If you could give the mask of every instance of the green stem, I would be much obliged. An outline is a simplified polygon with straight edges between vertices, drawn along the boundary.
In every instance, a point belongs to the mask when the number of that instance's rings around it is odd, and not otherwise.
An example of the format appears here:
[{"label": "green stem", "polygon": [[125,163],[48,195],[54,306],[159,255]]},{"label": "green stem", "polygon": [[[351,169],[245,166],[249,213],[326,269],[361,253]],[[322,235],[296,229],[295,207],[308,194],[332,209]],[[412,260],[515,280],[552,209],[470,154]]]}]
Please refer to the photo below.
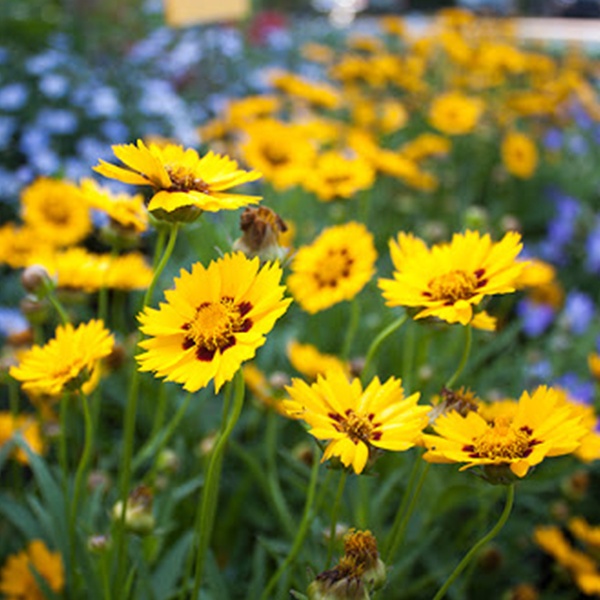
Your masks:
[{"label": "green stem", "polygon": [[82,392],[80,394],[83,408],[85,432],[84,442],[84,446],[76,472],[72,500],[70,508],[69,531],[69,542],[72,553],[75,549],[76,526],[78,505],[82,490],[83,482],[92,453],[93,447],[94,427],[89,402],[87,395]]},{"label": "green stem", "polygon": [[403,540],[405,532],[421,492],[422,488],[430,467],[430,463],[426,463],[417,483],[410,502],[398,526],[393,538],[391,540],[385,561],[386,564],[394,559],[394,557]]},{"label": "green stem", "polygon": [[133,460],[132,469],[134,471],[138,469],[144,461],[154,455],[155,459],[148,480],[153,481],[155,477],[158,463],[157,459],[160,453],[174,434],[179,424],[184,417],[193,395],[190,392],[186,397],[164,431],[159,431],[140,451]]},{"label": "green stem", "polygon": [[62,325],[67,325],[70,321],[69,317],[66,311],[56,296],[53,289],[48,291],[47,297],[49,301],[58,314],[61,321]]},{"label": "green stem", "polygon": [[169,233],[169,238],[161,258],[154,270],[153,278],[145,293],[142,306],[142,309],[150,304],[155,288],[162,273],[172,254],[176,241],[179,228],[179,224],[175,223],[171,225]]},{"label": "green stem", "polygon": [[[123,432],[123,446],[121,463],[122,467],[119,480],[119,498],[123,509],[115,533],[115,540],[117,567],[117,576],[115,580],[117,595],[122,592],[121,583],[124,577],[126,565],[125,554],[125,521],[127,500],[131,483],[132,469],[132,463],[139,384],[139,372],[136,366],[134,365],[131,377],[129,392],[125,409]],[[174,248],[178,230],[178,224],[172,224],[169,240],[162,256],[154,272],[153,277],[144,297],[142,309],[147,306],[152,296],[155,287],[171,255]]]},{"label": "green stem", "polygon": [[292,516],[290,512],[280,485],[277,466],[278,428],[280,416],[273,410],[269,410],[267,417],[266,432],[267,474],[267,479],[269,494],[277,508],[277,512],[283,517],[282,522],[286,524],[286,531],[292,538],[295,532]]},{"label": "green stem", "polygon": [[159,433],[163,426],[167,408],[167,386],[163,384],[158,388],[157,401],[153,423],[149,438],[152,439]]},{"label": "green stem", "polygon": [[399,507],[397,511],[389,534],[387,537],[385,545],[385,551],[382,553],[385,557],[385,563],[389,560],[390,549],[402,522],[405,511],[413,491],[413,487],[418,473],[423,461],[421,460],[419,456],[416,456],[414,460],[407,484]]},{"label": "green stem", "polygon": [[200,514],[197,523],[196,535],[198,548],[196,558],[194,584],[193,591],[190,598],[196,599],[200,590],[206,557],[212,533],[220,480],[223,454],[229,438],[238,420],[242,410],[244,399],[244,381],[241,369],[236,374],[234,381],[234,395],[232,411],[226,426],[222,432],[212,452],[206,476],[200,508]]},{"label": "green stem", "polygon": [[354,338],[358,327],[360,314],[360,305],[356,296],[351,303],[351,307],[350,320],[347,326],[344,342],[341,352],[341,357],[344,361],[348,359]]},{"label": "green stem", "polygon": [[370,367],[374,357],[382,344],[387,338],[404,324],[408,318],[408,314],[406,312],[394,321],[383,330],[379,334],[373,341],[370,346],[367,353],[363,370],[363,383],[368,376]]},{"label": "green stem", "polygon": [[312,518],[312,507],[314,501],[320,463],[316,458],[313,463],[303,514],[292,548],[284,561],[270,579],[259,600],[267,600],[271,598],[271,592],[283,574],[294,561],[301,548],[308,531]]},{"label": "green stem", "polygon": [[459,364],[456,370],[453,374],[447,381],[445,384],[445,388],[451,388],[455,382],[462,372],[467,363],[469,356],[471,348],[472,340],[472,328],[469,324],[465,328],[465,344],[462,356]]},{"label": "green stem", "polygon": [[444,596],[446,592],[452,584],[482,547],[488,543],[498,534],[505,524],[511,512],[514,500],[515,488],[515,484],[510,484],[507,488],[507,495],[504,509],[498,521],[494,527],[470,549],[434,597],[433,600],[441,600]]},{"label": "green stem", "polygon": [[339,510],[345,487],[348,472],[344,469],[341,473],[331,513],[331,520],[329,534],[329,539],[326,562],[326,568],[329,568],[332,559],[335,546]]}]

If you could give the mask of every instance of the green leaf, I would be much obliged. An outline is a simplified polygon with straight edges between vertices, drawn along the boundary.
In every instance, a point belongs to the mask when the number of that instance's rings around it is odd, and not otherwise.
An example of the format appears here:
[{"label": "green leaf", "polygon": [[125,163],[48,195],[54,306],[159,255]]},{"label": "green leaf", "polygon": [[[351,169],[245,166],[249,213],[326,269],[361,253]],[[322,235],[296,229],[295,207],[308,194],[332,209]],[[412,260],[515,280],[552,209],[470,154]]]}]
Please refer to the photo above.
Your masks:
[{"label": "green leaf", "polygon": [[193,537],[193,532],[189,531],[175,543],[160,562],[152,575],[152,586],[155,596],[160,599],[169,597],[173,593],[182,570],[185,564],[185,558],[189,551]]}]

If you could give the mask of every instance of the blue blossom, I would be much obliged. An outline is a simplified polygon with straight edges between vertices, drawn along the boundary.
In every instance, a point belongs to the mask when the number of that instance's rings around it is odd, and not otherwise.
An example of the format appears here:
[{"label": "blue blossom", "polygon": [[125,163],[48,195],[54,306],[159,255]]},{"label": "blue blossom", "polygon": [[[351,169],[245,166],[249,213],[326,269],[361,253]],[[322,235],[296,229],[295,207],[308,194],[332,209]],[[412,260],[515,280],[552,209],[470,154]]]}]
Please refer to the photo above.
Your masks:
[{"label": "blue blossom", "polygon": [[527,366],[527,375],[536,382],[541,382],[539,383],[547,382],[552,376],[552,367],[551,363],[547,360],[539,360]]},{"label": "blue blossom", "polygon": [[600,273],[600,218],[597,218],[595,225],[588,235],[586,242],[586,246],[585,267],[588,272],[593,273]]},{"label": "blue blossom", "polygon": [[95,88],[89,98],[86,107],[88,115],[92,117],[115,117],[120,115],[122,111],[122,107],[117,94],[114,89],[107,86],[100,86]]},{"label": "blue blossom", "polygon": [[128,140],[130,136],[128,127],[123,122],[115,120],[109,120],[104,122],[100,125],[100,129],[105,137],[113,144],[118,143],[122,143]]},{"label": "blue blossom", "polygon": [[579,376],[572,372],[568,372],[554,381],[556,385],[566,390],[570,397],[578,402],[585,404],[591,404],[593,401],[595,393],[595,385],[593,381],[589,380],[582,380]]},{"label": "blue blossom", "polygon": [[11,111],[16,111],[22,109],[28,98],[28,91],[26,86],[22,83],[12,83],[0,88],[0,110]]},{"label": "blue blossom", "polygon": [[39,112],[36,119],[37,126],[45,128],[49,132],[53,134],[72,134],[76,132],[78,125],[78,118],[75,113],[66,109],[42,108]]},{"label": "blue blossom", "polygon": [[523,298],[517,305],[517,314],[522,322],[522,329],[524,334],[529,337],[537,337],[543,334],[550,326],[553,322],[555,317],[555,309],[551,306],[547,304],[537,303],[527,298]]},{"label": "blue blossom", "polygon": [[564,137],[563,133],[560,129],[554,128],[550,128],[546,133],[543,140],[543,143],[546,148],[551,151],[558,151],[562,148]]},{"label": "blue blossom", "polygon": [[54,73],[50,73],[45,75],[39,80],[38,87],[41,92],[48,98],[54,100],[64,97],[68,90],[70,85],[69,81],[65,76]]},{"label": "blue blossom", "polygon": [[563,311],[561,315],[561,323],[576,335],[580,335],[586,332],[594,316],[595,310],[594,302],[589,295],[579,291],[573,291],[568,294]]},{"label": "blue blossom", "polygon": [[67,59],[63,53],[53,48],[50,48],[44,52],[31,57],[25,62],[25,69],[31,74],[41,76],[46,73],[53,70],[62,64],[72,62],[72,59]]},{"label": "blue blossom", "polygon": [[7,307],[0,307],[0,335],[5,337],[22,333],[30,328],[29,324],[27,320],[18,309]]}]

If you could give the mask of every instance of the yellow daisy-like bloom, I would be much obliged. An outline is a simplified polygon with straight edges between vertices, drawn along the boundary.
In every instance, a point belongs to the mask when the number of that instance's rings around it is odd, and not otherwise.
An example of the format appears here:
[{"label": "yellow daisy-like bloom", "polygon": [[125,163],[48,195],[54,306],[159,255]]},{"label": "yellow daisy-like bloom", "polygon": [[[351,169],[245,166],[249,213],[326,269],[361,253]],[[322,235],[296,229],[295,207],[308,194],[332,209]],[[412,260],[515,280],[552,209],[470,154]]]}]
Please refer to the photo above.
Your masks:
[{"label": "yellow daisy-like bloom", "polygon": [[284,314],[292,299],[283,298],[285,287],[280,285],[282,270],[278,263],[267,263],[261,268],[259,258],[249,259],[239,251],[214,261],[206,268],[200,263],[193,264],[191,272],[181,270],[179,278],[175,278],[174,289],[165,291],[166,303],[161,303],[158,310],[147,307],[139,316],[142,332],[150,337],[139,344],[146,351],[136,357],[141,371],[153,371],[156,376],[183,384],[184,389],[193,392],[208,385],[212,379],[217,393],[225,382],[230,381],[243,362],[254,357],[257,348],[266,342],[265,336],[272,328],[279,317]]},{"label": "yellow daisy-like bloom", "polygon": [[537,545],[550,555],[563,567],[570,573],[578,588],[588,596],[600,596],[600,564],[597,557],[600,546],[598,538],[599,528],[590,526],[585,520],[578,516],[569,520],[568,527],[575,540],[581,544],[581,549],[570,542],[560,528],[553,526],[536,527],[533,536]]},{"label": "yellow daisy-like bloom", "polygon": [[75,328],[70,324],[58,326],[53,339],[43,346],[35,345],[21,356],[19,364],[10,368],[10,375],[21,382],[24,391],[56,397],[65,389],[77,390],[88,381],[92,379],[100,361],[111,353],[114,345],[114,338],[104,327],[102,320],[92,320]]},{"label": "yellow daisy-like bloom", "polygon": [[292,385],[285,388],[291,399],[283,402],[290,417],[303,420],[310,426],[309,432],[318,439],[330,441],[325,450],[321,463],[336,455],[346,467],[352,466],[356,474],[363,472],[373,447],[394,451],[404,451],[414,446],[428,422],[427,415],[431,408],[417,405],[420,394],[416,393],[406,398],[400,380],[392,377],[382,384],[376,376],[364,390],[359,379],[349,380],[343,372],[335,370],[327,373],[310,386],[300,379],[292,379]]},{"label": "yellow daisy-like bloom", "polygon": [[160,216],[164,216],[177,211],[177,215],[181,214],[180,209],[192,208],[198,211],[216,212],[222,210],[233,210],[246,205],[259,202],[260,197],[230,193],[226,191],[235,186],[260,179],[261,174],[254,171],[245,171],[238,168],[237,162],[226,156],[217,155],[211,152],[201,157],[194,149],[171,144],[162,147],[152,143],[147,147],[141,139],[136,144],[116,145],[112,147],[115,156],[125,164],[126,168],[114,165],[101,160],[94,170],[107,177],[135,185],[151,185],[155,192],[148,205],[148,210]]},{"label": "yellow daisy-like bloom", "polygon": [[508,469],[518,477],[524,477],[531,468],[542,462],[544,458],[568,454],[576,450],[588,430],[581,422],[580,416],[574,414],[572,408],[563,403],[558,392],[551,388],[540,386],[531,394],[523,392],[513,416],[499,414],[491,423],[476,412],[469,412],[464,417],[453,411],[438,418],[433,426],[436,435],[427,434],[422,437],[427,450],[423,458],[429,462],[446,463],[466,463],[461,470],[476,466]]},{"label": "yellow daisy-like bloom", "polygon": [[40,178],[35,181],[23,191],[21,199],[22,217],[26,226],[35,232],[35,236],[55,246],[61,247],[76,244],[83,240],[93,229],[88,206],[82,201],[81,192],[73,183],[46,178]]},{"label": "yellow daisy-like bloom", "polygon": [[283,71],[274,74],[271,78],[271,84],[275,88],[297,100],[305,102],[315,107],[327,109],[336,109],[341,105],[342,101],[341,94],[332,86],[326,83],[314,81],[301,77],[290,72]]},{"label": "yellow daisy-like bloom", "polygon": [[596,380],[600,381],[600,354],[594,353],[590,353],[588,356],[588,366],[591,374]]},{"label": "yellow daisy-like bloom", "polygon": [[292,272],[287,281],[288,286],[295,299],[303,309],[312,314],[330,307],[340,302],[354,298],[363,288],[373,276],[375,271],[374,266],[377,256],[372,235],[362,223],[351,222],[344,225],[336,226],[327,229],[310,245],[299,249],[291,265]]},{"label": "yellow daisy-like bloom", "polygon": [[375,180],[375,171],[367,161],[361,157],[347,157],[341,153],[334,151],[329,151],[320,155],[313,169],[308,171],[303,181],[303,185],[306,190],[314,192],[320,200],[327,202],[339,198],[349,198],[359,191],[371,188]]},{"label": "yellow daisy-like bloom", "polygon": [[123,229],[138,234],[145,232],[148,228],[148,215],[143,196],[139,194],[133,196],[122,193],[113,193],[109,188],[98,185],[92,178],[81,181],[80,188],[90,208],[103,212],[109,217],[111,221]]},{"label": "yellow daisy-like bloom", "polygon": [[40,252],[51,252],[54,246],[49,242],[41,239],[37,234],[35,229],[27,226],[23,227],[11,222],[0,227],[0,264],[6,264],[11,267],[17,269],[30,265],[31,257]]},{"label": "yellow daisy-like bloom", "polygon": [[433,101],[430,107],[429,116],[429,121],[431,125],[443,133],[450,135],[463,135],[472,132],[475,128],[484,110],[484,104],[480,98],[472,97],[463,94],[459,92],[449,92],[436,97]]},{"label": "yellow daisy-like bloom", "polygon": [[[33,454],[42,454],[44,450],[44,445],[39,425],[32,417],[21,415],[15,417],[9,412],[0,412],[0,448],[12,439],[18,432]],[[23,464],[29,463],[26,452],[19,448],[15,453],[16,460]]]},{"label": "yellow daisy-like bloom", "polygon": [[29,264],[38,264],[44,266],[48,272],[56,281],[59,288],[64,289],[82,291],[88,293],[96,292],[104,287],[111,289],[119,289],[127,291],[147,288],[153,276],[153,271],[142,254],[134,252],[115,257],[109,254],[97,254],[89,252],[83,248],[78,247],[58,252],[37,253],[29,260]]},{"label": "yellow daisy-like bloom", "polygon": [[284,190],[300,183],[312,167],[316,154],[315,146],[299,127],[274,120],[264,120],[255,122],[243,128],[246,138],[239,148],[244,161],[251,167],[259,170],[263,173],[266,180],[277,190]]},{"label": "yellow daisy-like bloom", "polygon": [[515,232],[508,232],[500,242],[493,243],[488,233],[482,236],[478,231],[467,231],[463,234],[454,234],[451,243],[438,244],[429,249],[424,242],[411,234],[399,233],[398,238],[390,242],[391,257],[395,268],[394,280],[380,279],[378,283],[388,306],[422,307],[421,311],[415,315],[415,319],[434,316],[450,323],[469,324],[473,318],[473,307],[478,305],[485,296],[515,292],[516,280],[526,263],[516,259],[522,247],[520,235]]},{"label": "yellow daisy-like bloom", "polygon": [[419,161],[426,159],[432,156],[443,156],[448,154],[453,143],[447,138],[431,133],[423,133],[403,145],[400,150],[401,154],[410,160]]},{"label": "yellow daisy-like bloom", "polygon": [[44,600],[46,596],[40,587],[32,571],[32,567],[55,594],[59,594],[64,588],[65,583],[63,562],[60,553],[51,552],[41,540],[32,540],[25,550],[8,558],[0,572],[0,590],[7,600]]},{"label": "yellow daisy-like bloom", "polygon": [[501,147],[501,151],[503,163],[507,171],[516,177],[523,179],[530,179],[536,169],[538,161],[538,153],[536,145],[529,137],[522,133],[515,131],[510,131],[503,139]]},{"label": "yellow daisy-like bloom", "polygon": [[291,364],[296,370],[304,376],[312,380],[316,379],[318,375],[324,375],[327,371],[336,370],[348,374],[349,370],[349,365],[334,355],[322,353],[314,346],[310,344],[302,344],[296,341],[291,341],[287,346],[287,354]]}]

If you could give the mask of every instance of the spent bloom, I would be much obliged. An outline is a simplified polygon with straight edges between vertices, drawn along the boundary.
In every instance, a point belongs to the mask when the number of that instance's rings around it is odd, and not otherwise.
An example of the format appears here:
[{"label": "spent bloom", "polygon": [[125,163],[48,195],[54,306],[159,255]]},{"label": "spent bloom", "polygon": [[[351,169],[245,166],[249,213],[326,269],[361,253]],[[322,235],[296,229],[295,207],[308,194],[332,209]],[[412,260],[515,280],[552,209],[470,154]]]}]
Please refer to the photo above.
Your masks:
[{"label": "spent bloom", "polygon": [[530,469],[549,457],[558,456],[571,453],[578,448],[583,437],[590,431],[581,421],[581,416],[574,413],[572,407],[566,404],[556,390],[541,385],[531,394],[524,392],[516,405],[489,420],[477,412],[471,411],[464,416],[454,410],[439,417],[433,426],[435,435],[425,434],[423,438],[427,451],[423,458],[429,462],[444,463],[466,463],[461,470],[476,466],[484,466],[484,473],[492,480],[503,480],[510,477],[509,471],[518,477],[524,477]]},{"label": "spent bloom", "polygon": [[516,260],[522,246],[519,233],[509,231],[500,242],[492,242],[490,235],[468,230],[463,234],[455,234],[450,243],[436,244],[430,250],[423,241],[410,234],[400,232],[397,239],[390,242],[391,257],[395,268],[394,279],[379,279],[378,283],[388,306],[419,307],[420,311],[416,314],[415,319],[433,316],[451,323],[469,324],[474,318],[473,309],[487,296],[514,292],[516,286],[515,282],[526,263]]},{"label": "spent bloom", "polygon": [[362,223],[350,222],[343,225],[331,227],[325,230],[310,245],[300,248],[295,256],[291,266],[292,274],[286,279],[291,293],[304,310],[313,314],[330,307],[340,302],[354,298],[368,282],[375,272],[374,265],[377,256],[372,235]]},{"label": "spent bloom", "polygon": [[237,162],[226,156],[217,155],[211,152],[201,157],[194,149],[167,143],[163,146],[151,143],[147,147],[141,139],[136,144],[116,145],[112,147],[115,156],[124,164],[126,168],[101,160],[94,170],[107,177],[135,185],[150,185],[155,192],[148,205],[148,210],[159,216],[166,216],[177,211],[176,215],[182,215],[180,209],[193,208],[195,217],[202,211],[216,212],[222,210],[231,210],[260,201],[260,197],[237,194],[226,191],[235,186],[257,180],[262,175],[255,171],[245,171],[238,168]]},{"label": "spent bloom", "polygon": [[300,379],[292,379],[292,385],[285,388],[291,399],[284,401],[284,407],[290,417],[303,420],[310,426],[309,433],[318,439],[329,441],[322,458],[322,462],[337,455],[345,467],[351,466],[358,475],[363,471],[374,448],[395,451],[404,451],[415,445],[423,428],[427,425],[429,408],[417,405],[420,394],[416,393],[406,398],[400,380],[392,377],[382,384],[376,376],[364,390],[359,379],[349,379],[342,371],[334,370],[317,377],[317,381],[310,386]]},{"label": "spent bloom", "polygon": [[101,360],[110,354],[114,345],[114,339],[101,320],[92,320],[87,323],[80,324],[77,328],[70,324],[58,326],[53,339],[43,346],[36,345],[22,355],[19,364],[10,368],[10,375],[21,382],[24,390],[37,395],[57,396],[65,390],[78,390],[88,382],[93,381]]},{"label": "spent bloom", "polygon": [[40,587],[32,570],[33,568],[45,582],[51,591],[58,595],[63,589],[65,584],[63,563],[59,553],[51,552],[41,540],[33,540],[28,545],[26,549],[16,554],[10,555],[0,571],[0,592],[10,600],[43,600],[47,596]]},{"label": "spent bloom", "polygon": [[153,371],[156,376],[183,384],[184,389],[193,392],[208,385],[213,378],[216,391],[234,376],[242,363],[254,357],[257,348],[266,342],[265,336],[273,327],[277,319],[284,314],[292,299],[283,298],[285,287],[280,284],[282,269],[277,262],[265,264],[261,269],[259,258],[249,259],[240,251],[211,262],[207,268],[199,263],[194,264],[190,273],[182,269],[179,277],[175,279],[174,288],[165,292],[166,302],[160,304],[158,309],[147,307],[139,316],[141,331],[150,337],[139,344],[146,351],[136,357],[141,371]]}]

